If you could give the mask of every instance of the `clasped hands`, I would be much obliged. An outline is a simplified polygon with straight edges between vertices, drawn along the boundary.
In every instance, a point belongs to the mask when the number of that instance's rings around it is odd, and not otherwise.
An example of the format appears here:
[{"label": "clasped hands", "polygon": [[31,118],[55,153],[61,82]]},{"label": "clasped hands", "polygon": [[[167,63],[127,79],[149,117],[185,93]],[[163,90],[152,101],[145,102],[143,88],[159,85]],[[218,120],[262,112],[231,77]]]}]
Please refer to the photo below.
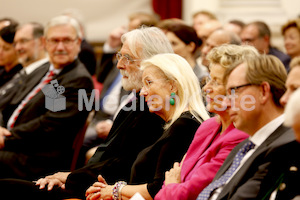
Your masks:
[{"label": "clasped hands", "polygon": [[91,186],[87,189],[85,196],[86,196],[86,200],[99,200],[97,199],[104,200],[108,200],[112,199],[112,192],[113,186],[107,184],[104,178],[100,175],[98,177],[98,182],[96,182]]}]

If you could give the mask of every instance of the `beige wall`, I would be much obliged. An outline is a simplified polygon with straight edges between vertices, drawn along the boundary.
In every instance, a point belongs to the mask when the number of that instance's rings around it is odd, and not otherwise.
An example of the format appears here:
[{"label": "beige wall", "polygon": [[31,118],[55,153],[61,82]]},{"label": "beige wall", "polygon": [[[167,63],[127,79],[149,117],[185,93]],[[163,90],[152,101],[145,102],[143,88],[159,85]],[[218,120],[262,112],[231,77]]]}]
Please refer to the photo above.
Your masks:
[{"label": "beige wall", "polygon": [[49,19],[59,14],[64,10],[68,8],[72,8],[79,9],[84,19],[87,38],[92,41],[99,41],[106,39],[110,31],[116,27],[127,24],[127,17],[129,14],[137,11],[152,12],[151,0],[0,0],[0,18],[8,16],[12,17],[22,23],[30,21],[37,21],[45,25]]},{"label": "beige wall", "polygon": [[[127,24],[127,16],[133,12],[139,11],[152,12],[151,0],[50,0],[0,0],[0,17],[10,16],[16,19],[22,23],[30,21],[37,21],[44,24],[52,17],[59,14],[66,8],[75,8],[80,10],[84,18],[86,29],[87,38],[91,41],[102,41],[106,39],[110,31],[116,27]],[[183,12],[183,19],[190,25],[192,21],[191,15],[196,11],[204,9],[215,12],[220,19],[224,23],[228,20],[234,18],[239,18],[245,22],[258,19],[265,20],[271,27],[275,34],[274,40],[276,44],[282,45],[282,39],[278,36],[281,24],[290,18],[296,17],[300,12],[300,0],[208,0],[183,0],[184,5]]]}]

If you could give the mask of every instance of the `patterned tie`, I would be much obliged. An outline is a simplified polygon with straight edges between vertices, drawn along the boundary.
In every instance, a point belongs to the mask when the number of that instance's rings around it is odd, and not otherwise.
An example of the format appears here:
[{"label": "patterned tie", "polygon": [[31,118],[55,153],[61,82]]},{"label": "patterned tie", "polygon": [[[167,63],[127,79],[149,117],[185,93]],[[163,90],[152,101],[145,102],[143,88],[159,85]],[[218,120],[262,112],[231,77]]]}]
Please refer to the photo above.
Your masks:
[{"label": "patterned tie", "polygon": [[51,81],[55,74],[53,69],[46,74],[38,85],[26,96],[15,110],[8,121],[7,127],[9,131],[10,130],[13,128],[16,121],[20,113],[25,106],[40,90],[47,84]]},{"label": "patterned tie", "polygon": [[205,200],[209,199],[210,196],[213,191],[226,183],[229,178],[233,175],[235,171],[238,167],[239,166],[242,159],[249,150],[254,148],[256,146],[250,141],[249,141],[243,145],[234,158],[233,162],[228,170],[218,179],[209,184],[202,192],[198,195],[197,200]]}]

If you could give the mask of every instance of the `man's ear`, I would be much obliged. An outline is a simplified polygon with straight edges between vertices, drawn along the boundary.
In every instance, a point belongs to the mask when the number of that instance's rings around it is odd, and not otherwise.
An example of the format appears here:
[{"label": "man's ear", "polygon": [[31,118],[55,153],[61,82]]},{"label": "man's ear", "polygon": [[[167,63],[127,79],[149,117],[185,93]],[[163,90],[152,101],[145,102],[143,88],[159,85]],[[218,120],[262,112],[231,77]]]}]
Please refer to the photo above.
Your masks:
[{"label": "man's ear", "polygon": [[260,92],[260,97],[259,97],[262,104],[264,104],[269,100],[267,99],[272,98],[271,89],[270,84],[267,82],[262,82]]}]

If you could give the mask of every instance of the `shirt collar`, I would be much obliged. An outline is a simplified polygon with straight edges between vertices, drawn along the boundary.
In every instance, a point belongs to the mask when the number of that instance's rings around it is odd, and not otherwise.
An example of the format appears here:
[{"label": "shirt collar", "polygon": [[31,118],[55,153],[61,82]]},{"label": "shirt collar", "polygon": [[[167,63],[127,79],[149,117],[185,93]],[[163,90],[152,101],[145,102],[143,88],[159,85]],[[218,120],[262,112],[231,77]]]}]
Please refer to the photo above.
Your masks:
[{"label": "shirt collar", "polygon": [[55,69],[53,64],[50,64],[49,71],[52,71],[53,70],[55,74],[56,75],[57,75],[63,70],[61,69]]},{"label": "shirt collar", "polygon": [[249,141],[250,140],[254,143],[256,148],[262,144],[283,122],[284,120],[284,116],[283,114],[278,117],[274,119],[257,131],[253,136],[249,137]]}]

